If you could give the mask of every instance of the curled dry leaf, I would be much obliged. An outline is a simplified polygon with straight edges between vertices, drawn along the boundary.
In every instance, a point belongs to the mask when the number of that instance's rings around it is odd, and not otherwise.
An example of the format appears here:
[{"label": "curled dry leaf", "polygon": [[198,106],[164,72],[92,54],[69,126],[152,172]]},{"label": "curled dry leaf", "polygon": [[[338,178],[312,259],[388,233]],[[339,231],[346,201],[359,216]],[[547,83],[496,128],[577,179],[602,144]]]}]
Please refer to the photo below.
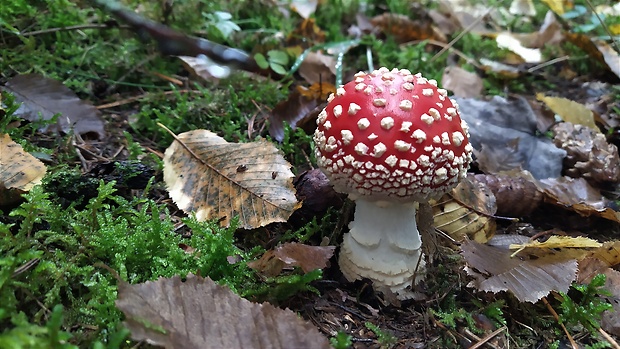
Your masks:
[{"label": "curled dry leaf", "polygon": [[497,214],[501,216],[516,217],[520,217],[528,215],[534,211],[543,202],[543,195],[532,181],[527,179],[522,176],[515,176],[507,174],[477,174],[473,176],[478,183],[483,183],[494,194],[497,205]]},{"label": "curled dry leaf", "polygon": [[301,319],[294,312],[277,308],[267,303],[259,304],[253,303],[234,294],[229,288],[215,284],[211,279],[198,277],[190,274],[184,282],[179,275],[169,279],[162,278],[156,281],[133,285],[121,282],[116,306],[126,315],[125,324],[131,332],[132,338],[139,341],[144,340],[151,344],[171,348],[201,349],[210,348],[244,348],[248,349],[287,348],[330,348],[329,342],[312,324]]},{"label": "curled dry leaf", "polygon": [[444,34],[436,28],[430,20],[417,20],[415,21],[404,15],[389,13],[384,13],[384,14],[376,16],[371,19],[372,24],[380,28],[384,32],[394,36],[397,42],[402,43],[419,40],[434,40],[440,42],[446,43],[447,40]]},{"label": "curled dry leaf", "polygon": [[591,39],[589,36],[583,33],[566,33],[567,40],[580,48],[592,58],[598,61],[602,64],[608,67],[610,71],[614,73],[616,76],[620,77],[620,58],[615,50],[605,43],[601,41]]},{"label": "curled dry leaf", "polygon": [[554,179],[551,178],[538,181],[538,185],[542,189],[545,196],[545,202],[568,208],[581,215],[587,217],[592,215],[604,218],[616,222],[620,222],[620,213],[608,207],[609,202],[598,190],[594,188],[583,178],[576,178],[562,177]]},{"label": "curled dry leaf", "polygon": [[487,241],[494,235],[496,228],[495,220],[491,217],[495,214],[496,208],[495,198],[492,192],[486,187],[468,177],[461,181],[450,193],[446,194],[439,199],[430,201],[433,213],[435,227],[448,235],[457,241],[461,241],[467,238],[483,243]]},{"label": "curled dry leaf", "polygon": [[474,72],[470,72],[457,66],[450,66],[445,68],[442,76],[441,85],[444,88],[452,91],[456,97],[475,98],[480,97],[483,89],[483,83],[481,78]]},{"label": "curled dry leaf", "polygon": [[[75,93],[58,81],[34,74],[16,76],[8,81],[4,89],[14,94],[17,100],[22,103],[15,115],[31,121],[42,120],[50,120],[56,114],[62,114],[58,119],[58,129],[65,133],[74,132],[81,135],[92,134],[94,138],[103,139],[105,136],[104,123],[98,110],[88,102],[81,100]],[[51,132],[56,130],[49,126],[40,131],[44,132]]]},{"label": "curled dry leaf", "polygon": [[271,277],[279,275],[282,270],[285,266],[293,267],[294,266],[300,267],[305,273],[318,269],[322,269],[326,267],[328,261],[333,255],[336,246],[313,246],[297,243],[285,243],[272,250],[268,251],[258,260],[247,264],[252,268],[260,271],[264,274]]},{"label": "curled dry leaf", "polygon": [[514,294],[516,298],[522,302],[536,302],[546,295],[551,291],[567,292],[571,283],[575,280],[577,269],[577,262],[572,255],[552,250],[536,251],[536,253],[527,253],[522,252],[515,258],[511,258],[512,252],[505,246],[494,246],[481,244],[474,241],[466,241],[461,246],[462,253],[467,263],[466,271],[476,279],[467,286],[477,288],[478,290],[496,293],[502,291],[509,291]]},{"label": "curled dry leaf", "polygon": [[567,155],[564,161],[564,170],[567,175],[571,177],[583,177],[590,182],[603,184],[620,182],[620,160],[618,149],[615,145],[608,143],[604,135],[588,127],[580,125],[575,125],[569,122],[564,122],[553,125],[552,130],[555,133],[553,141],[559,147],[567,151]]},{"label": "curled dry leaf", "polygon": [[241,228],[250,229],[266,225],[273,222],[283,222],[301,205],[296,199],[292,181],[293,175],[290,169],[291,165],[285,160],[277,148],[270,142],[263,140],[256,142],[239,144],[228,143],[222,138],[207,130],[195,130],[180,134],[164,154],[164,178],[170,195],[179,208],[187,212],[194,212],[198,220],[219,219],[222,225],[227,226],[233,217],[238,216]]},{"label": "curled dry leaf", "polygon": [[324,81],[333,81],[336,71],[335,67],[336,65],[336,60],[333,56],[327,55],[317,52],[310,52],[303,61],[299,67],[299,75],[307,82],[311,84],[319,84]]},{"label": "curled dry leaf", "polygon": [[308,124],[312,124],[312,131],[316,126],[315,119],[324,106],[324,102],[330,94],[336,91],[335,86],[329,83],[317,83],[308,87],[300,86],[296,86],[289,96],[287,100],[279,103],[273,110],[270,119],[269,134],[275,139],[280,142],[284,139],[284,122],[288,123],[292,129],[299,127],[303,127]]},{"label": "curled dry leaf", "polygon": [[6,205],[14,202],[19,199],[21,194],[29,191],[34,186],[40,183],[46,172],[46,168],[43,163],[28,153],[24,151],[20,145],[12,141],[9,135],[5,134],[0,134],[0,205]]}]

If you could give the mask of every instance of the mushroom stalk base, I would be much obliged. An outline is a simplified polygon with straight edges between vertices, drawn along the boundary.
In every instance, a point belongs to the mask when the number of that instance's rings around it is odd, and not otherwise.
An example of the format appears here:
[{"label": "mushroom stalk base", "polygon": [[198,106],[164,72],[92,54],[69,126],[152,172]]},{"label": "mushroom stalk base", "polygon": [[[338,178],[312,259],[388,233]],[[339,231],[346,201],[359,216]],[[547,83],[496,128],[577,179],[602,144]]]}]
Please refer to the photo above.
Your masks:
[{"label": "mushroom stalk base", "polygon": [[416,209],[417,203],[392,203],[372,201],[357,199],[354,220],[349,224],[350,232],[345,234],[339,258],[339,265],[345,277],[350,281],[365,278],[371,279],[376,290],[381,290],[386,287],[401,300],[415,298],[415,293],[411,290],[411,286],[419,281],[424,270],[424,262],[421,258],[421,241],[416,222]]}]

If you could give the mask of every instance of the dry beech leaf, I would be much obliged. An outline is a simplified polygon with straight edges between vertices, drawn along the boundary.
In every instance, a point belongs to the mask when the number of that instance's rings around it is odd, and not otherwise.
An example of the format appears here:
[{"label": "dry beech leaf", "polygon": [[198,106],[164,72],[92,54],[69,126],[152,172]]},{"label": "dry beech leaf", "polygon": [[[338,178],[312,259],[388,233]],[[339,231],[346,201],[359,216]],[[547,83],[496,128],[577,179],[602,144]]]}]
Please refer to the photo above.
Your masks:
[{"label": "dry beech leaf", "polygon": [[311,124],[313,130],[316,126],[316,117],[325,104],[324,104],[329,94],[334,93],[336,89],[334,85],[325,82],[313,84],[310,87],[298,86],[289,94],[288,100],[278,103],[273,110],[270,118],[269,133],[273,138],[280,142],[284,139],[284,121],[293,129],[300,127],[304,128],[304,125]]},{"label": "dry beech leaf", "polygon": [[546,202],[556,205],[569,208],[573,211],[583,216],[587,217],[592,215],[600,217],[620,223],[620,213],[612,209],[607,207],[608,201],[598,190],[594,188],[583,178],[576,178],[563,177],[559,178],[551,178],[538,181],[538,186],[542,188]]},{"label": "dry beech leaf", "polygon": [[0,136],[0,205],[6,205],[19,200],[20,194],[30,191],[32,187],[40,183],[46,172],[46,168],[44,164],[30,154],[24,151],[20,145],[11,140],[10,136],[5,133]]},{"label": "dry beech leaf", "polygon": [[492,216],[494,215],[496,210],[495,197],[485,186],[473,181],[468,177],[450,192],[439,199],[430,201],[433,213],[435,227],[448,235],[457,241],[461,241],[467,238],[483,243],[487,241],[494,235],[496,228],[495,221]]},{"label": "dry beech leaf", "polygon": [[607,44],[601,41],[593,41],[588,35],[581,33],[565,33],[566,37],[571,43],[580,48],[592,58],[607,66],[611,72],[613,72],[616,76],[620,77],[620,58],[615,50]]},{"label": "dry beech leaf", "polygon": [[301,268],[305,274],[317,269],[322,269],[326,267],[328,261],[333,255],[335,250],[335,246],[314,246],[297,243],[285,243],[272,250],[266,251],[259,260],[248,263],[250,267],[259,271],[265,275],[271,277],[279,275],[284,267],[291,267],[296,266]]},{"label": "dry beech leaf", "polygon": [[135,285],[120,283],[116,305],[126,316],[125,325],[130,329],[133,340],[144,340],[151,344],[171,348],[199,349],[214,348],[242,348],[246,349],[289,348],[330,348],[328,340],[310,323],[299,318],[294,312],[277,308],[267,303],[259,304],[253,303],[234,294],[229,288],[215,284],[211,279],[198,277],[190,274],[185,282],[178,276],[168,279],[161,278],[157,280]]},{"label": "dry beech leaf", "polygon": [[433,40],[445,43],[447,42],[445,35],[438,30],[431,21],[415,20],[415,21],[404,15],[389,13],[384,13],[384,14],[376,16],[371,19],[372,24],[380,28],[384,32],[394,36],[396,41],[400,43],[421,40]]},{"label": "dry beech leaf", "polygon": [[596,240],[585,237],[579,237],[561,236],[553,235],[546,240],[542,242],[536,240],[532,240],[522,244],[510,244],[508,249],[515,249],[522,250],[528,248],[586,248],[599,247],[603,245]]},{"label": "dry beech leaf", "polygon": [[577,269],[577,260],[572,255],[552,250],[534,251],[539,253],[527,253],[521,252],[517,257],[511,257],[512,252],[505,246],[492,246],[478,243],[474,241],[466,241],[461,246],[461,250],[467,264],[466,271],[476,279],[467,286],[477,288],[478,290],[496,293],[502,291],[511,291],[520,302],[536,302],[546,295],[551,291],[567,292],[576,275]]},{"label": "dry beech leaf", "polygon": [[311,15],[315,13],[319,0],[292,0],[290,4],[290,8],[304,19],[308,19]]},{"label": "dry beech leaf", "polygon": [[[58,81],[34,74],[17,75],[8,81],[4,89],[14,94],[17,100],[22,103],[15,115],[31,121],[40,120],[50,120],[56,114],[61,114],[58,120],[58,129],[65,133],[74,132],[81,135],[91,134],[100,139],[105,138],[104,123],[98,110],[88,102],[81,100],[75,93]],[[51,125],[41,130],[43,132],[49,132],[54,131]]]},{"label": "dry beech leaf", "polygon": [[594,115],[592,111],[582,104],[565,98],[546,96],[539,92],[536,96],[537,100],[544,102],[546,106],[556,114],[560,116],[563,121],[570,122],[574,124],[578,124],[583,125],[595,130],[600,131],[595,122],[594,121]]},{"label": "dry beech leaf", "polygon": [[198,220],[219,219],[224,226],[228,226],[233,217],[239,216],[240,227],[250,229],[266,225],[273,222],[284,222],[301,204],[297,202],[292,182],[293,175],[289,164],[273,144],[265,140],[249,143],[228,143],[222,138],[207,130],[195,130],[180,134],[166,151],[164,159],[164,178],[170,195],[179,208],[187,212],[194,212]]},{"label": "dry beech leaf", "polygon": [[542,0],[552,11],[559,15],[563,15],[565,12],[565,7],[570,3],[572,3],[572,0]]},{"label": "dry beech leaf", "polygon": [[324,81],[332,81],[336,71],[335,67],[336,65],[336,59],[332,56],[317,52],[310,52],[303,61],[299,67],[299,75],[307,82],[311,84],[318,84]]},{"label": "dry beech leaf", "polygon": [[474,175],[475,180],[485,185],[495,196],[497,207],[497,215],[512,217],[520,217],[528,215],[534,211],[543,202],[543,195],[532,181],[532,179],[528,179],[518,175],[508,172],[509,173],[491,174],[478,174]]},{"label": "dry beech leaf", "polygon": [[483,85],[482,79],[474,72],[470,72],[457,66],[450,66],[445,68],[442,76],[441,85],[444,88],[452,91],[454,95],[459,97],[474,98],[481,96]]}]

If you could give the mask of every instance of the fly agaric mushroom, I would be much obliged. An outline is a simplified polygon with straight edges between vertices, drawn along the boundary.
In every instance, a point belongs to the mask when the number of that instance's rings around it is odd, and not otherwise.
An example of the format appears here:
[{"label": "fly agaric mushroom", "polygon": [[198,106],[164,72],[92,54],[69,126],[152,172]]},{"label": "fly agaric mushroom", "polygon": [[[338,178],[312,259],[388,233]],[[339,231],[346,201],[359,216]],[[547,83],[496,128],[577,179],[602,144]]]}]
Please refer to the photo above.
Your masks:
[{"label": "fly agaric mushroom", "polygon": [[419,74],[413,75],[408,70],[388,69],[384,67],[369,73],[357,72],[354,80],[337,89],[328,99],[328,104],[318,117],[314,137],[318,165],[327,175],[336,191],[348,194],[356,203],[354,219],[349,225],[350,232],[344,235],[339,261],[342,272],[349,281],[364,278],[372,280],[376,289],[388,288],[401,300],[413,298],[411,286],[419,280],[420,271],[424,269],[421,251],[421,241],[416,222],[416,203],[440,196],[452,189],[465,176],[471,159],[472,147],[469,142],[468,126],[460,117],[457,104],[447,97],[446,90],[438,88],[435,80],[428,80]]}]

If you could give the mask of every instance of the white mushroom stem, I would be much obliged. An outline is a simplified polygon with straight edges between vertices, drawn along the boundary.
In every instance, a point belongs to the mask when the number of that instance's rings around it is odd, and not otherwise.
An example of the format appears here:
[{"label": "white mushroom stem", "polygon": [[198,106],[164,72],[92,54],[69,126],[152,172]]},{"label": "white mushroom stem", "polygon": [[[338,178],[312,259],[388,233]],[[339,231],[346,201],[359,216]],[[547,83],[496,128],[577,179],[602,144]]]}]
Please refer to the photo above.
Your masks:
[{"label": "white mushroom stem", "polygon": [[416,202],[407,203],[378,201],[370,201],[357,198],[354,219],[349,225],[350,232],[345,234],[340,254],[339,261],[342,272],[349,281],[365,278],[372,280],[376,286],[384,286],[391,290],[401,300],[413,298],[414,294],[411,289],[415,277],[417,282],[424,269],[424,262],[421,258],[421,240],[416,223]]}]

